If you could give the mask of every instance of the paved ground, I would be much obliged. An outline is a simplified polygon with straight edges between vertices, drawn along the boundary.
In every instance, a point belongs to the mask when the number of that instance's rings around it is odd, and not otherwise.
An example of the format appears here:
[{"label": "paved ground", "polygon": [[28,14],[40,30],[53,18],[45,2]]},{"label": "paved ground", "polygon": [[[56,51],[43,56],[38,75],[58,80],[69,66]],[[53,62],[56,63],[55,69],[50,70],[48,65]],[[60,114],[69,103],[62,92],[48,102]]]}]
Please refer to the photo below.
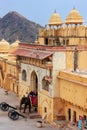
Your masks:
[{"label": "paved ground", "polygon": [[[37,126],[36,128],[36,125],[37,121],[42,119],[40,118],[41,119],[36,118],[38,119],[31,119],[29,118],[29,114],[27,114],[27,119],[20,117],[19,118],[19,119],[14,121],[8,117],[8,111],[4,112],[5,111],[0,110],[0,130],[7,130],[5,129],[10,130],[38,130]],[[12,92],[8,92],[8,95],[5,94],[5,90],[2,88],[0,88],[0,103],[2,102],[6,102],[10,105],[14,106],[14,107],[19,105],[19,103],[17,95],[16,95]],[[58,130],[77,130],[77,129],[76,127],[68,126],[70,127],[66,126],[65,128],[58,128],[58,126],[52,125],[48,123],[46,123],[42,126],[44,127],[39,128],[39,129],[48,130],[55,130],[53,129]]]},{"label": "paved ground", "polygon": [[[36,128],[36,124],[38,120],[39,119],[29,119],[29,115],[27,115],[28,118],[27,119],[20,117],[19,118],[19,119],[14,121],[9,118],[8,115],[8,111],[4,112],[5,111],[0,110],[0,130],[7,130],[5,129],[10,130],[30,130],[28,129],[33,130],[38,130],[37,126]],[[5,90],[2,88],[0,88],[0,103],[2,102],[6,102],[10,105],[14,106],[14,107],[19,105],[18,97],[12,92],[8,92],[8,95],[5,94]],[[56,130],[58,130],[58,128],[55,128],[56,127],[49,124],[43,124],[45,125],[41,128],[39,129],[48,130],[54,130],[54,127],[55,129]],[[41,120],[40,118],[39,120]]]}]

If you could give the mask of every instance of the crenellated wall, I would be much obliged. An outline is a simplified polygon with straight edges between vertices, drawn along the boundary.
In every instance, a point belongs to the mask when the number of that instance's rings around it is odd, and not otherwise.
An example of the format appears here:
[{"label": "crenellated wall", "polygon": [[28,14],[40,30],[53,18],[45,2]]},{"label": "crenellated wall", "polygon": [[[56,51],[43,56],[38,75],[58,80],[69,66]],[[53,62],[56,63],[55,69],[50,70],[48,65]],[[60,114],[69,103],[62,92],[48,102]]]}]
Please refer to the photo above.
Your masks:
[{"label": "crenellated wall", "polygon": [[[45,39],[48,39],[48,45],[54,45],[54,41],[56,41],[56,46],[57,45],[64,45],[63,41],[65,40],[66,43],[64,44],[71,45],[86,45],[87,41],[87,27],[83,25],[70,25],[66,26],[63,26],[62,28],[62,26],[58,28],[52,27],[54,28],[40,29],[39,34],[39,38],[38,40],[40,44],[46,44],[45,41]],[[63,40],[60,40],[60,44],[57,43],[57,41],[58,43],[57,38],[61,38]],[[51,36],[51,40],[49,40],[50,38]]]}]

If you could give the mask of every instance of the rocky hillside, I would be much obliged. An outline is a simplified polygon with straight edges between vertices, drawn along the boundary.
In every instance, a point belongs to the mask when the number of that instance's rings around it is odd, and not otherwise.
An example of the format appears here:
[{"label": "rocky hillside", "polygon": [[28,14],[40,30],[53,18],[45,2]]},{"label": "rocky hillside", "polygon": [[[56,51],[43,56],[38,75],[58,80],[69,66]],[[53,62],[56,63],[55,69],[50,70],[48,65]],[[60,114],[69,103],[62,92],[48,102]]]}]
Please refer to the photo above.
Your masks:
[{"label": "rocky hillside", "polygon": [[2,18],[0,18],[0,40],[3,38],[9,42],[10,43],[14,42],[17,38],[18,39],[22,42],[26,42],[30,43],[28,42],[33,42],[36,38],[38,34],[39,28],[41,28],[41,25],[37,24],[36,23],[31,21],[27,19],[23,16],[18,13],[13,11],[14,12],[10,12],[7,14]]}]

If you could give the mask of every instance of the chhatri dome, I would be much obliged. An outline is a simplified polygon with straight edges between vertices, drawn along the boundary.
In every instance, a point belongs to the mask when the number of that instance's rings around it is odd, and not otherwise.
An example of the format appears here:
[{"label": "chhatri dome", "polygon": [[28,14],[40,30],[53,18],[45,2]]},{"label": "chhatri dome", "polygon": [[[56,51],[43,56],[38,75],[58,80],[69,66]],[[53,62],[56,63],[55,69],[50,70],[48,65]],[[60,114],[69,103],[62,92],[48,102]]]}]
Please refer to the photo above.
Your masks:
[{"label": "chhatri dome", "polygon": [[20,46],[19,45],[20,41],[17,39],[17,40],[9,46],[14,47]]},{"label": "chhatri dome", "polygon": [[49,22],[48,23],[49,26],[57,26],[62,24],[62,21],[58,13],[55,11],[50,18]]},{"label": "chhatri dome", "polygon": [[9,50],[10,45],[9,44],[5,39],[2,39],[0,42],[0,52],[8,52]]},{"label": "chhatri dome", "polygon": [[10,45],[10,49],[9,52],[13,52],[14,51],[18,48],[20,41],[17,39],[15,42]]},{"label": "chhatri dome", "polygon": [[74,7],[70,12],[68,16],[67,15],[65,23],[68,24],[82,24],[83,23],[83,19],[79,12],[80,11],[77,11]]}]

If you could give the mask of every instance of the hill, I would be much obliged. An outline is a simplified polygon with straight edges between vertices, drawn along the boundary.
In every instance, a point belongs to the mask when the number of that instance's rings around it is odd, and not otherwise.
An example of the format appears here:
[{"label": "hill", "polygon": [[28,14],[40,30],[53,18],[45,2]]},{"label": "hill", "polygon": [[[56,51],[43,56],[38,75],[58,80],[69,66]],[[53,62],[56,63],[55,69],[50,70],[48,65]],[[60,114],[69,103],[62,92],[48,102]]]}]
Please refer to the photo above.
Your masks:
[{"label": "hill", "polygon": [[43,27],[41,25],[37,24],[36,23],[29,20],[20,14],[14,11],[8,13],[2,18],[0,18],[0,40],[3,38],[9,42],[10,43],[14,42],[17,38],[18,39],[22,42],[29,42],[27,43],[32,42],[36,39],[37,34],[38,36],[39,28]]}]

